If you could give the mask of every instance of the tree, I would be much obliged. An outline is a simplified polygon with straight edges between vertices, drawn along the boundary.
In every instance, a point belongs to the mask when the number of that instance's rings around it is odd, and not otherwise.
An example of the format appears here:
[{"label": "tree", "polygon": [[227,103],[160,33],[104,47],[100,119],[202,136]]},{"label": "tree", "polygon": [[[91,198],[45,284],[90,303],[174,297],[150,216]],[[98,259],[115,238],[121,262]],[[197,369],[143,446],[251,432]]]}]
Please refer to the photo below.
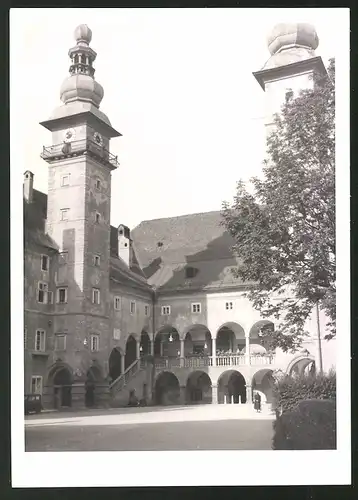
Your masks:
[{"label": "tree", "polygon": [[291,97],[283,106],[281,114],[275,116],[275,126],[267,142],[267,158],[264,162],[261,178],[251,178],[249,188],[241,180],[238,184],[237,192],[232,205],[223,203],[223,223],[235,241],[233,249],[240,259],[240,265],[233,269],[234,274],[248,285],[247,296],[262,316],[275,318],[277,325],[272,339],[273,347],[280,347],[285,351],[298,349],[306,335],[304,324],[316,305],[325,312],[329,319],[327,339],[335,336],[335,143],[335,129],[334,60],[331,60],[327,71],[328,76],[317,78],[313,90],[302,90],[296,98]]}]

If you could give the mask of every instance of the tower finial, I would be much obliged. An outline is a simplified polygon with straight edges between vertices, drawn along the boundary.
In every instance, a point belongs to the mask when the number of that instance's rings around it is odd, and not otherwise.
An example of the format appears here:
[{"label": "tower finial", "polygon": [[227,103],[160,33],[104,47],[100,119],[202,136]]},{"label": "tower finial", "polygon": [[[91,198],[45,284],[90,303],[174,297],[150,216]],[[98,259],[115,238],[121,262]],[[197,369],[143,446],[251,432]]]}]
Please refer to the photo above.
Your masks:
[{"label": "tower finial", "polygon": [[90,28],[85,24],[81,24],[75,29],[74,36],[77,43],[77,45],[84,44],[82,43],[89,45],[92,39],[92,32]]}]

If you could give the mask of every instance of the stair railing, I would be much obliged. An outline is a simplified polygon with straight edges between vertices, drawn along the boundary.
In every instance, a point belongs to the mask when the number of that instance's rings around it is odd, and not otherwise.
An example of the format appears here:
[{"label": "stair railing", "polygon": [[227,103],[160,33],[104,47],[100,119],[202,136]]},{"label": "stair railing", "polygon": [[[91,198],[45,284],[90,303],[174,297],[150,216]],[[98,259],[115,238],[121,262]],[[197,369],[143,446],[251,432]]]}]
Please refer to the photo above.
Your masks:
[{"label": "stair railing", "polygon": [[123,389],[123,388],[135,374],[146,366],[146,361],[142,359],[136,359],[126,370],[109,385],[110,390],[118,392]]}]

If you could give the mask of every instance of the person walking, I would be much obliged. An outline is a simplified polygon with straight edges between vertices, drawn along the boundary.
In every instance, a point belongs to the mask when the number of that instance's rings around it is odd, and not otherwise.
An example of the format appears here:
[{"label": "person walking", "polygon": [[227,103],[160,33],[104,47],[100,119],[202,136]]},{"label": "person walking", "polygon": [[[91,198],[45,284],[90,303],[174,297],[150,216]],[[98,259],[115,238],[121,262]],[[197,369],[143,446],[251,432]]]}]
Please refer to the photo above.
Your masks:
[{"label": "person walking", "polygon": [[254,398],[254,408],[256,411],[257,412],[261,412],[261,398],[260,394],[256,392]]}]

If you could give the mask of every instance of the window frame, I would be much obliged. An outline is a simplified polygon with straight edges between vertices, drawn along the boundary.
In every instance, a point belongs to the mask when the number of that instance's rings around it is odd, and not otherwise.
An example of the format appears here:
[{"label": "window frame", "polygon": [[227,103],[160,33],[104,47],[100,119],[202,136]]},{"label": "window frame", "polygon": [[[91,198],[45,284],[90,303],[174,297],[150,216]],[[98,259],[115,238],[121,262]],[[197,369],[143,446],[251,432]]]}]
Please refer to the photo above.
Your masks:
[{"label": "window frame", "polygon": [[[31,376],[30,387],[30,394],[38,394],[42,395],[43,391],[43,377],[40,375],[33,375]],[[40,380],[40,385],[41,389],[40,392],[33,392],[33,380]]]},{"label": "window frame", "polygon": [[[114,328],[113,331],[113,339],[116,340],[120,340],[121,334],[121,330],[118,328]],[[115,332],[118,332],[118,335],[115,334]]]},{"label": "window frame", "polygon": [[[35,342],[34,351],[37,352],[45,352],[46,350],[46,330],[42,329],[36,329],[35,334]],[[37,348],[38,342],[38,333],[40,337],[39,345],[39,349]]]},{"label": "window frame", "polygon": [[[50,262],[50,258],[49,256],[45,254],[41,254],[41,271],[44,272],[49,272]],[[45,269],[43,266],[44,258],[47,264]]]},{"label": "window frame", "polygon": [[171,315],[171,306],[169,305],[162,305],[161,308],[161,315],[163,316],[167,316]]},{"label": "window frame", "polygon": [[233,302],[231,301],[226,301],[225,304],[225,309],[228,310],[226,311],[233,310],[234,306]]},{"label": "window frame", "polygon": [[[201,303],[191,303],[191,313],[194,314],[201,314],[202,311],[201,307]],[[194,309],[199,309],[197,310]]]},{"label": "window frame", "polygon": [[[99,352],[99,345],[100,339],[98,334],[91,334],[90,339],[90,348],[91,352]],[[94,341],[98,342],[97,343],[95,350],[94,347]]]},{"label": "window frame", "polygon": [[[57,287],[56,292],[56,303],[59,304],[67,304],[68,302],[68,287],[64,286],[60,286],[62,287]],[[60,301],[60,291],[63,290],[65,291],[65,299],[64,301]]]},{"label": "window frame", "polygon": [[[102,186],[101,180],[97,178],[95,181],[95,189],[99,191],[101,188],[101,184]],[[98,184],[99,182],[99,186]]]},{"label": "window frame", "polygon": [[[135,315],[136,311],[136,301],[131,300],[130,303],[130,313],[131,315]],[[133,305],[133,309],[132,307]]]},{"label": "window frame", "polygon": [[[100,267],[101,261],[100,255],[99,254],[95,254],[93,258],[94,260],[94,266],[96,267]],[[98,259],[98,264],[96,263],[97,261]]]},{"label": "window frame", "polygon": [[[121,297],[119,296],[114,296],[114,310],[119,311],[121,310]],[[118,303],[118,308],[117,305],[117,301]]]},{"label": "window frame", "polygon": [[101,220],[101,215],[97,210],[95,213],[95,222],[96,224],[100,224]]},{"label": "window frame", "polygon": [[[61,177],[61,187],[68,187],[70,184],[70,175],[69,173],[67,174],[62,174]],[[68,183],[64,183],[64,179],[68,178],[66,179],[68,179]]]},{"label": "window frame", "polygon": [[[68,221],[69,219],[68,214],[69,216],[69,210],[71,209],[67,208],[62,208],[64,209],[60,209],[61,215],[61,221]],[[64,217],[65,215],[65,219]]]},{"label": "window frame", "polygon": [[[39,282],[38,280],[37,295],[37,302],[41,304],[47,304],[48,302],[48,283],[40,280]],[[44,293],[43,294],[43,301],[39,300],[40,298],[40,292]]]},{"label": "window frame", "polygon": [[145,303],[144,310],[144,315],[147,317],[151,316],[150,315],[150,306],[146,304]]},{"label": "window frame", "polygon": [[[92,304],[96,305],[100,305],[101,301],[100,293],[100,289],[95,287],[92,287]],[[98,300],[95,300],[95,296],[97,295]]]},{"label": "window frame", "polygon": [[[66,334],[62,333],[59,333],[55,334],[55,340],[54,351],[58,352],[59,351],[61,352],[66,351],[66,346],[67,338]],[[63,338],[64,340],[63,347],[64,348],[60,349],[57,344],[57,340],[58,338]]]}]

